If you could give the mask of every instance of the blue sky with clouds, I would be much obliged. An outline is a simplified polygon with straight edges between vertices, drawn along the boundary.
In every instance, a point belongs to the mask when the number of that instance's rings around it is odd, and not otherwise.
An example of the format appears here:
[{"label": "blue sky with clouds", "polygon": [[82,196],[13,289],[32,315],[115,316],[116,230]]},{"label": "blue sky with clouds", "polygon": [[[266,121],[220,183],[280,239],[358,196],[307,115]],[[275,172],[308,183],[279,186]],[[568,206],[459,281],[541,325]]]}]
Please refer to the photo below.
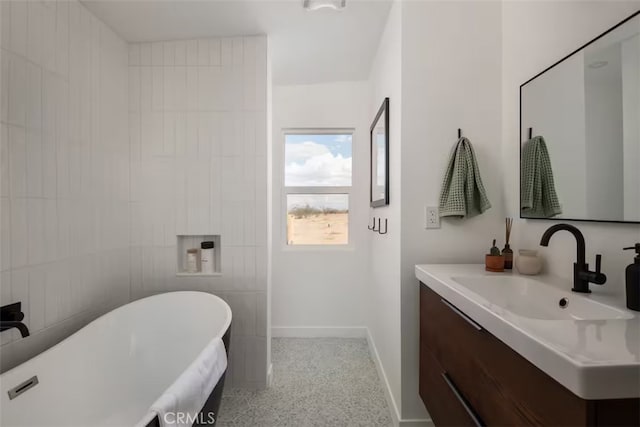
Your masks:
[{"label": "blue sky with clouds", "polygon": [[352,136],[335,134],[329,135],[301,135],[287,134],[285,138],[285,186],[350,186],[352,171]]},{"label": "blue sky with clouds", "polygon": [[[320,186],[351,186],[352,178],[352,135],[338,134],[323,134],[319,135],[299,134],[287,134],[285,138],[285,186],[309,187]],[[348,200],[345,196],[309,195],[302,195],[298,196],[290,196],[288,200],[288,207],[307,204],[316,207],[329,207],[341,209],[348,209]]]}]

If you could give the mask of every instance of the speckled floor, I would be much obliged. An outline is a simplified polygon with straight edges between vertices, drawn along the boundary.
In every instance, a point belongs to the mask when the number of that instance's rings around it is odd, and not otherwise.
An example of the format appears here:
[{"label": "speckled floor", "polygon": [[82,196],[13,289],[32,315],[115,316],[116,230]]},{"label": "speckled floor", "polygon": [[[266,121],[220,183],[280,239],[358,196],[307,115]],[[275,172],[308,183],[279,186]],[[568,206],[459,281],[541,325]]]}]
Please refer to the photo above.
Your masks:
[{"label": "speckled floor", "polygon": [[383,389],[365,339],[314,338],[310,339],[288,338],[274,338],[272,344],[273,386],[266,390],[254,392],[237,389],[224,389],[218,422],[218,427],[233,427],[256,426],[264,427],[359,426],[391,426],[391,420]]}]

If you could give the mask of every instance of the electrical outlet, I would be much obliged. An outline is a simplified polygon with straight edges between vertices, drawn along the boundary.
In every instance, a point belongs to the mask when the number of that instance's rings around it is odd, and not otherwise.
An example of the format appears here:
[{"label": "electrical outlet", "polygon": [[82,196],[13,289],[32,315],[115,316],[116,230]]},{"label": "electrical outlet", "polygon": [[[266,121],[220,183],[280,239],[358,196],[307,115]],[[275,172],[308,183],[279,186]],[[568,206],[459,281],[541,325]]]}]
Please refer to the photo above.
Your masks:
[{"label": "electrical outlet", "polygon": [[424,225],[426,229],[440,229],[440,222],[439,211],[438,207],[430,206],[425,206],[424,213],[425,221],[425,225]]}]

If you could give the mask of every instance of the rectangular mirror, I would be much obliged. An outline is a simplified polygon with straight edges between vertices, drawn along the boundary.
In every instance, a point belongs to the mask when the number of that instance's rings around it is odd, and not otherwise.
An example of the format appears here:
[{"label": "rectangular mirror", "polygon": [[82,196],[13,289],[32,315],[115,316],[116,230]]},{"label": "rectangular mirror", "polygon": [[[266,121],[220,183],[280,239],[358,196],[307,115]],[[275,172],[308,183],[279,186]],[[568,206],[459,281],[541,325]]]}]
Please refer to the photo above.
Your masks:
[{"label": "rectangular mirror", "polygon": [[374,208],[389,205],[389,98],[385,98],[374,119],[370,129],[370,206]]},{"label": "rectangular mirror", "polygon": [[520,86],[520,200],[521,218],[563,219],[612,222],[640,222],[640,11],[633,15]]}]

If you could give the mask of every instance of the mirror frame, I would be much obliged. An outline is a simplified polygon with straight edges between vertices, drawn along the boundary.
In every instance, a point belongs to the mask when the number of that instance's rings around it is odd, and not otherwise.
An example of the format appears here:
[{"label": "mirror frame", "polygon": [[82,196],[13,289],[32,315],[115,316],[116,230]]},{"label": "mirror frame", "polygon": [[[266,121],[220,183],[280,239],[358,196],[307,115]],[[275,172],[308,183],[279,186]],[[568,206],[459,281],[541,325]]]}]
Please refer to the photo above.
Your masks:
[{"label": "mirror frame", "polygon": [[[640,9],[628,17],[578,48],[520,85],[519,92],[519,134],[518,138],[519,150],[519,172],[521,171],[523,123],[522,111],[523,101],[523,89],[526,85],[544,74],[548,71],[557,66],[563,62],[621,26],[640,15]],[[521,197],[521,190],[522,186],[520,173],[519,176],[519,186],[518,190],[519,200],[519,218],[529,220],[574,221],[604,223],[613,223],[636,224],[640,224],[640,221],[608,220],[590,219],[564,218],[535,218],[523,216],[522,212]]]},{"label": "mirror frame", "polygon": [[[389,172],[389,104],[389,97],[385,98],[372,123],[370,129],[370,157],[369,161],[370,167],[370,207],[376,208],[385,206],[390,204],[390,192],[389,185],[390,181]],[[374,200],[373,197],[374,181],[377,176],[377,170],[374,170],[373,163],[374,142],[373,137],[373,132],[380,119],[384,113],[385,137],[385,193],[384,198]]]}]

